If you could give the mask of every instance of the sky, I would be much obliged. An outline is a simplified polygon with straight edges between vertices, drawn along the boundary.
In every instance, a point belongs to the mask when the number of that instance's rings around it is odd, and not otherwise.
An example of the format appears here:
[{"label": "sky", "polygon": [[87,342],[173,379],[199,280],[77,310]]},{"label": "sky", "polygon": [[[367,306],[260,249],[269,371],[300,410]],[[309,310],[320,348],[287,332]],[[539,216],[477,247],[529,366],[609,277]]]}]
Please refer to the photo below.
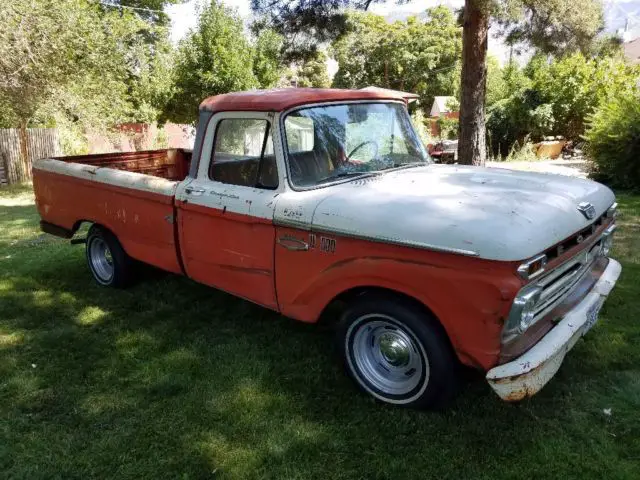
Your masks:
[{"label": "sky", "polygon": [[[606,31],[611,32],[619,31],[627,25],[628,30],[624,40],[629,40],[640,36],[640,0],[604,0]],[[391,19],[402,19],[410,15],[419,13],[430,7],[442,4],[455,8],[459,8],[464,4],[464,0],[425,0],[411,1],[405,4],[397,5],[395,0],[388,0],[384,3],[374,4],[370,7],[370,11],[384,16]],[[185,36],[189,29],[196,25],[197,19],[198,3],[207,0],[189,0],[185,3],[171,6],[165,8],[171,19],[171,35],[172,41],[176,42]],[[497,57],[502,64],[508,59],[509,52],[500,39],[491,35],[489,41],[489,53]],[[223,0],[223,3],[237,10],[241,17],[248,19],[251,14],[248,0]],[[336,66],[334,62],[329,65],[330,74],[335,73]]]}]

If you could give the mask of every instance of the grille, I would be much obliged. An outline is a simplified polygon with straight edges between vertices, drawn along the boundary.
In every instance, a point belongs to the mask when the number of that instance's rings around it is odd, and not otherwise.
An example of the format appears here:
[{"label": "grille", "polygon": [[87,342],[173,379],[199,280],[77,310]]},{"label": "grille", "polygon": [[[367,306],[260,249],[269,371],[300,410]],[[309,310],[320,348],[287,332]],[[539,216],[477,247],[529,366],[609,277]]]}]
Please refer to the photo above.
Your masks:
[{"label": "grille", "polygon": [[601,255],[603,240],[600,240],[587,250],[581,252],[555,269],[547,275],[540,279],[537,283],[543,289],[539,300],[536,306],[534,321],[542,318],[566,298],[585,275],[596,260]]},{"label": "grille", "polygon": [[592,224],[556,245],[543,252],[546,256],[548,262],[558,257],[571,248],[577,245],[590,241],[592,236],[594,235],[597,229],[605,223],[609,213],[605,212],[592,223]]}]

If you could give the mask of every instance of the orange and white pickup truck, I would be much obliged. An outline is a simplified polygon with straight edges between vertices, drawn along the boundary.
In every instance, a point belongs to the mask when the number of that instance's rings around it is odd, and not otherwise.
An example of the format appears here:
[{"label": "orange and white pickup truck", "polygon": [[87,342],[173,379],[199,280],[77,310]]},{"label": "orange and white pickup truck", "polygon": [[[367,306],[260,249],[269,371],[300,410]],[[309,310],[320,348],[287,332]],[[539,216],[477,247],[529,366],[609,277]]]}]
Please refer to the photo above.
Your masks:
[{"label": "orange and white pickup truck", "polygon": [[568,351],[593,326],[603,303],[622,271],[619,263],[608,257],[615,228],[616,204],[612,191],[595,182],[561,176],[432,163],[412,126],[404,99],[388,92],[355,90],[288,89],[223,94],[202,101],[194,151],[158,151],[44,159],[34,164],[34,187],[43,231],[70,239],[84,222],[91,224],[85,241],[88,266],[98,284],[117,287],[128,285],[136,262],[146,263],[231,293],[303,322],[335,318],[346,369],[364,391],[387,403],[420,407],[442,407],[456,392],[461,364],[481,370],[492,388],[503,400],[516,401],[535,394],[555,375]]}]

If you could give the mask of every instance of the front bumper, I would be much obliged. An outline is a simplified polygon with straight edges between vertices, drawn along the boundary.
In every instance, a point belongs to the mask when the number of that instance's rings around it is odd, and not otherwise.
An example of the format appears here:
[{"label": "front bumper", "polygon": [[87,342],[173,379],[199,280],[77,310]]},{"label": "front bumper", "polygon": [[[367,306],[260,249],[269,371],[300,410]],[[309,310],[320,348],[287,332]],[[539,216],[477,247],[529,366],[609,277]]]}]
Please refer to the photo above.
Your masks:
[{"label": "front bumper", "polygon": [[557,372],[566,354],[575,344],[594,324],[600,307],[614,286],[621,272],[621,265],[611,258],[606,268],[594,286],[584,299],[565,315],[563,319],[536,344],[524,354],[512,361],[495,367],[487,373],[486,378],[492,388],[504,401],[517,401],[533,395],[539,391]]}]

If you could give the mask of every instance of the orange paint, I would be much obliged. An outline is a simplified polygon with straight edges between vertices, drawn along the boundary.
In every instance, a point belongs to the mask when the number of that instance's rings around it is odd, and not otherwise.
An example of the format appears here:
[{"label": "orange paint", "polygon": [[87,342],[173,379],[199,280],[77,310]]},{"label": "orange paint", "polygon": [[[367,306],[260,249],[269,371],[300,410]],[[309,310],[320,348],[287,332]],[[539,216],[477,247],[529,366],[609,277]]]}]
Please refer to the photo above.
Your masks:
[{"label": "orange paint", "polygon": [[[500,332],[513,298],[524,282],[515,274],[517,265],[356,239],[315,232],[315,246],[306,251],[292,251],[276,244],[275,239],[288,235],[313,245],[310,232],[275,226],[268,220],[182,202],[173,205],[173,197],[38,170],[34,170],[34,183],[41,217],[44,221],[72,230],[80,219],[104,225],[116,235],[129,255],[136,259],[174,273],[182,273],[173,229],[178,228],[180,255],[187,275],[194,280],[223,290],[305,322],[316,322],[327,305],[341,293],[360,287],[377,287],[396,291],[414,298],[430,309],[443,325],[461,361],[487,370],[496,364],[500,354]],[[322,251],[323,237],[335,241],[335,252]],[[176,224],[158,220],[176,215]]]},{"label": "orange paint", "polygon": [[[316,247],[306,251],[292,251],[276,246],[276,283],[280,310],[286,315],[307,322],[315,322],[329,302],[341,293],[356,287],[380,287],[403,293],[426,305],[441,322],[461,360],[467,364],[489,368],[497,363],[500,351],[500,333],[514,297],[524,283],[515,273],[516,266],[509,262],[495,262],[457,255],[429,251],[325,234],[316,233]],[[310,243],[309,232],[277,226],[276,237],[288,235]],[[336,244],[335,253],[323,252],[320,247],[321,237],[334,239]]]},{"label": "orange paint", "polygon": [[205,207],[184,202],[177,202],[181,254],[187,275],[197,281],[226,291],[277,311],[275,290],[273,254],[274,248],[274,228],[271,221],[218,209]]},{"label": "orange paint", "polygon": [[218,112],[225,111],[282,111],[297,106],[321,102],[370,100],[374,101],[385,100],[395,100],[406,101],[406,98],[388,91],[354,90],[307,88],[300,88],[288,89],[264,90],[235,92],[213,96],[206,99],[200,104],[200,110],[205,110]]},{"label": "orange paint", "polygon": [[170,221],[174,216],[173,197],[139,190],[90,181],[65,175],[33,169],[33,181],[39,214],[44,221],[73,231],[80,221],[94,222],[103,225],[117,236],[126,252],[135,259],[174,273],[181,273],[174,237],[174,226]]}]

